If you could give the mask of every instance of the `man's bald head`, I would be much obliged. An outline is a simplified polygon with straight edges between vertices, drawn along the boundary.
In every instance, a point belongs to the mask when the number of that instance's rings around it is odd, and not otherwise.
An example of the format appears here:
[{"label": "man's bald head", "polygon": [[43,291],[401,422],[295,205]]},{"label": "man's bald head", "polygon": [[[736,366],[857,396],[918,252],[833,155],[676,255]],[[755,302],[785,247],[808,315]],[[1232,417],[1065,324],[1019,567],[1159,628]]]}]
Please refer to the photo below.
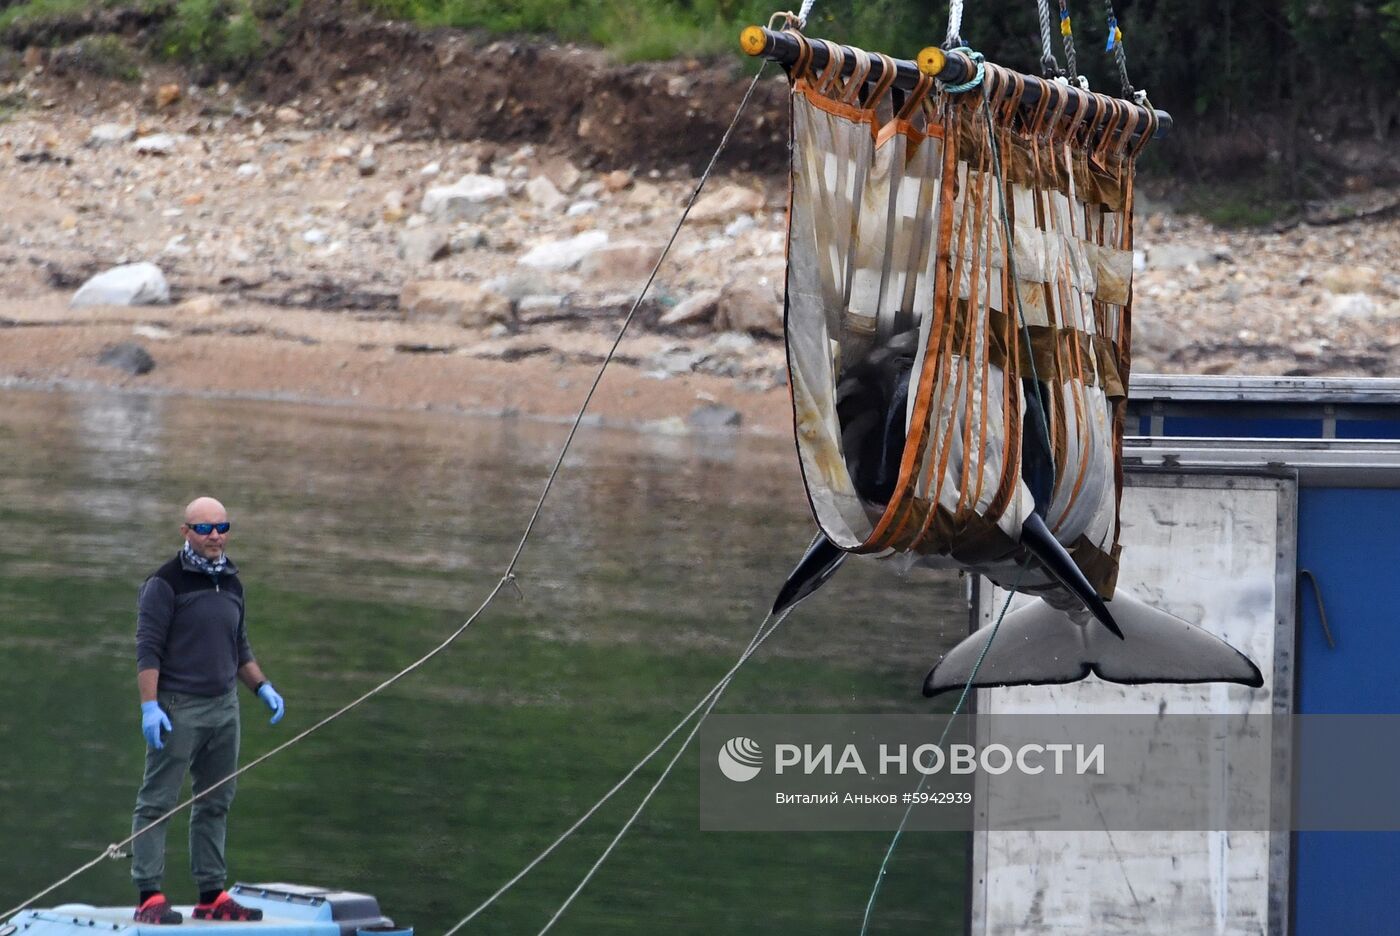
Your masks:
[{"label": "man's bald head", "polygon": [[190,502],[184,510],[184,523],[223,522],[227,521],[227,512],[222,503],[214,498],[206,496],[201,496]]},{"label": "man's bald head", "polygon": [[[227,525],[224,532],[219,532],[215,525],[228,523],[227,511],[219,501],[211,497],[202,496],[191,501],[184,510],[184,522],[180,528],[186,541],[194,552],[212,561],[216,560],[223,554],[229,533]],[[208,533],[202,534],[195,528],[200,525],[207,525]]]}]

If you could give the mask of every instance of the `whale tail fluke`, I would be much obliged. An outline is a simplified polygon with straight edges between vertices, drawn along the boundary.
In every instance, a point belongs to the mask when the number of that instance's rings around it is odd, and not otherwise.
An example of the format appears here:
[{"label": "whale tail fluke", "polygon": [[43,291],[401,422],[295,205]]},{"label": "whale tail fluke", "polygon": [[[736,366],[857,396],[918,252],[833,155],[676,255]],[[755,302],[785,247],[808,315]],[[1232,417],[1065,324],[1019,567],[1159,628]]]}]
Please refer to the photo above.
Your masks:
[{"label": "whale tail fluke", "polygon": [[[1249,658],[1218,637],[1171,614],[1147,605],[1120,589],[1108,605],[1123,634],[1122,640],[1099,627],[1078,624],[1068,616],[1040,599],[1007,614],[975,677],[974,688],[1070,683],[1093,674],[1106,681],[1124,684],[1230,682],[1256,688],[1264,684],[1261,671]],[[935,665],[925,678],[923,693],[929,697],[965,686],[992,631],[987,627],[965,638]]]}]

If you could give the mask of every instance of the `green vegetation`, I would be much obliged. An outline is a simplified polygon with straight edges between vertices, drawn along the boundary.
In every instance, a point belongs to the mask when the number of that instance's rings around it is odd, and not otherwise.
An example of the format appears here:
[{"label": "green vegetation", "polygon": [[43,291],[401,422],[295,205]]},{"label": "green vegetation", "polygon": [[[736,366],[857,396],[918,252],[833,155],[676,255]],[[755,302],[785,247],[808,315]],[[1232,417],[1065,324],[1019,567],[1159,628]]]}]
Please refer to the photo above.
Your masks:
[{"label": "green vegetation", "polygon": [[137,57],[119,37],[112,35],[84,37],[67,50],[68,65],[74,69],[98,77],[130,82],[140,79],[141,70]]},{"label": "green vegetation", "polygon": [[1184,200],[1183,208],[1218,226],[1228,228],[1261,227],[1278,223],[1293,214],[1293,204],[1277,196],[1282,184],[1276,180],[1264,179],[1249,185],[1224,185],[1204,184],[1191,190]]},{"label": "green vegetation", "polygon": [[8,121],[13,115],[27,105],[27,97],[21,92],[13,92],[6,94],[0,95],[0,124]]},{"label": "green vegetation", "polygon": [[79,15],[95,8],[100,8],[111,5],[103,0],[27,0],[27,2],[17,3],[0,12],[0,33],[6,32],[13,26],[19,24],[35,26],[62,20]]},{"label": "green vegetation", "polygon": [[245,67],[260,58],[269,47],[271,26],[255,9],[251,0],[179,0],[166,25],[161,42],[161,50],[167,57],[208,64],[218,68],[235,69]]},{"label": "green vegetation", "polygon": [[732,51],[740,24],[767,18],[768,11],[759,3],[730,0],[694,0],[678,3],[673,0],[585,0],[567,5],[544,0],[365,0],[368,7],[383,15],[424,25],[484,29],[492,32],[550,34],[562,39],[595,43],[609,49],[619,60],[630,61],[673,58],[680,55],[705,57]]},{"label": "green vegetation", "polygon": [[[225,71],[239,71],[256,62],[278,43],[279,24],[299,9],[299,0],[137,0],[133,4],[116,0],[25,0],[0,12],[0,36],[22,28],[27,35],[45,36],[45,27],[56,26],[98,10],[134,6],[162,21],[149,51],[167,58],[210,66]],[[136,59],[129,46],[115,35],[80,39],[74,66],[101,76],[131,80],[139,75]],[[83,67],[91,60],[93,68]]]}]

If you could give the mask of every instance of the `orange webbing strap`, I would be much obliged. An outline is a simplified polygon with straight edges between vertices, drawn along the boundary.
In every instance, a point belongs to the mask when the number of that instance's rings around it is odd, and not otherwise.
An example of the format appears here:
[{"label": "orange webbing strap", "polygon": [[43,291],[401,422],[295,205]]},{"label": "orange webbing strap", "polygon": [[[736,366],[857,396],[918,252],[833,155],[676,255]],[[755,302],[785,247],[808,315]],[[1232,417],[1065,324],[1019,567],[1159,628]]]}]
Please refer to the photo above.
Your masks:
[{"label": "orange webbing strap", "polygon": [[906,121],[910,119],[915,109],[924,101],[935,82],[934,78],[921,72],[917,84],[904,103],[895,118],[900,121]]},{"label": "orange webbing strap", "polygon": [[[986,222],[990,201],[991,175],[988,171],[989,155],[984,148],[975,173],[969,168],[967,192],[964,203],[964,212],[973,212],[972,247],[970,255],[964,258],[969,272],[969,297],[965,304],[955,302],[954,307],[965,315],[958,351],[960,362],[956,397],[961,397],[962,434],[961,445],[962,457],[957,485],[957,500],[954,516],[957,521],[964,522],[973,504],[969,504],[970,480],[974,459],[971,447],[973,414],[972,396],[976,355],[972,345],[985,330],[978,325],[987,319],[983,311],[989,303],[981,301],[983,262],[990,264],[991,237],[996,235],[995,229],[988,231]],[[956,417],[949,420],[949,436],[957,422]],[[985,261],[982,255],[984,243],[989,251]],[[989,294],[991,285],[989,272],[987,286]],[[964,264],[960,259],[958,277]]]},{"label": "orange webbing strap", "polygon": [[[986,474],[982,469],[987,449],[988,424],[987,405],[987,383],[991,366],[990,334],[993,323],[992,310],[988,302],[985,310],[974,300],[969,300],[970,316],[981,319],[982,326],[978,331],[982,338],[982,347],[980,356],[982,397],[980,410],[979,443],[974,463],[966,440],[964,443],[964,475],[970,462],[977,466],[976,487],[970,493],[968,509],[973,511],[981,501]],[[991,235],[996,237],[1002,248],[1002,304],[1005,309],[1015,296],[1012,290],[1019,288],[1011,274],[1010,259],[1014,246],[1003,227],[993,221],[991,225]],[[1015,114],[1025,87],[1024,78],[1016,74],[1008,98],[1010,102],[1003,113]],[[1003,410],[1003,435],[1020,434],[1022,422]],[[1000,174],[988,173],[993,189],[998,189],[997,178],[1006,179],[1009,156],[1005,148],[1000,151],[1002,162]],[[1019,366],[1009,369],[1003,368],[1003,382],[1016,379]],[[997,193],[1004,201],[1007,197],[1009,185],[1002,185]],[[992,205],[989,197],[984,208],[984,219],[992,214]],[[995,154],[987,151],[982,165],[988,165]],[[960,506],[959,518],[966,517]],[[990,130],[997,133],[995,125]],[[979,234],[978,243],[983,242]],[[987,243],[992,243],[989,235]]]},{"label": "orange webbing strap", "polygon": [[[1050,270],[1043,288],[1046,304],[1047,319],[1054,332],[1054,373],[1049,383],[1056,388],[1054,402],[1063,416],[1066,407],[1059,389],[1064,383],[1069,383],[1077,436],[1082,452],[1087,452],[1092,438],[1087,402],[1084,397],[1085,370],[1081,344],[1074,334],[1089,331],[1087,324],[1069,301],[1063,277]],[[1042,151],[1042,143],[1052,140],[1070,98],[1068,89],[1053,82],[1042,82],[1042,98],[1028,129],[1028,141],[1036,168],[1033,189],[1037,229],[1051,234],[1053,212],[1048,209],[1045,180],[1058,178],[1056,170],[1059,154],[1053,142]],[[1075,479],[1064,509],[1050,525],[1052,532],[1063,521],[1076,502],[1086,479],[1089,459],[1081,456]],[[1062,338],[1071,338],[1067,363]],[[1063,465],[1056,476],[1063,477]],[[1044,158],[1049,155],[1048,171]]]},{"label": "orange webbing strap", "polygon": [[929,344],[923,366],[918,375],[918,384],[895,490],[876,527],[855,552],[877,552],[901,542],[915,506],[913,489],[925,467],[925,450],[929,436],[936,375],[941,371],[940,362],[941,352],[934,343],[951,339],[948,285],[952,273],[950,250],[956,184],[947,184],[956,178],[957,167],[958,111],[953,103],[946,101],[941,113],[944,130],[939,206],[936,215],[938,229],[934,242],[934,278],[932,320],[927,330]]},{"label": "orange webbing strap", "polygon": [[[986,206],[990,203],[986,191],[988,153],[984,150],[975,169],[969,164],[956,244],[961,245],[953,278],[949,286],[950,315],[945,326],[950,331],[940,361],[940,389],[950,389],[949,395],[940,392],[938,406],[934,411],[935,418],[942,416],[945,396],[950,398],[950,417],[940,440],[935,474],[929,480],[938,482],[928,496],[928,508],[914,541],[918,545],[925,544],[937,518],[952,450],[952,435],[957,423],[955,406],[961,392],[970,403],[973,361],[967,350],[975,335],[982,275],[981,253],[984,239]],[[966,499],[971,458],[970,443],[971,423],[969,405],[963,405],[963,458],[958,482],[958,498],[952,517],[955,529],[968,521]],[[957,355],[961,362],[955,384],[951,379],[954,340],[960,330]],[[963,301],[960,296],[964,259],[969,271],[969,300]],[[931,545],[939,552],[947,551],[953,544],[936,542]],[[970,119],[974,124],[982,118],[980,110],[972,109]],[[967,251],[970,218],[972,249]],[[965,138],[960,132],[958,141],[960,146]]]},{"label": "orange webbing strap", "polygon": [[[954,417],[965,379],[970,383],[967,349],[975,328],[972,318],[981,283],[979,260],[983,243],[983,228],[980,210],[985,203],[985,163],[980,161],[976,170],[969,164],[955,244],[960,248],[954,256],[956,267],[949,285],[949,301],[950,315],[946,326],[950,333],[940,365],[940,390],[947,389],[947,394],[940,392],[938,408],[934,412],[935,419],[942,416],[945,395],[949,400],[949,414]],[[937,482],[937,487],[931,487],[929,499],[934,509],[941,503],[948,463],[951,459],[953,433],[956,427],[956,418],[950,418],[939,440],[936,472],[930,480]],[[963,459],[962,472],[957,482],[959,495],[954,517],[962,515],[967,465],[967,425],[964,419]],[[921,542],[926,536],[934,517],[932,509],[924,518],[917,540]],[[960,296],[964,265],[968,271],[969,299],[964,303]],[[964,363],[953,376],[953,359],[955,355]]]},{"label": "orange webbing strap", "polygon": [[[1052,230],[1053,213],[1042,180],[1058,178],[1055,169],[1058,157],[1054,134],[1070,98],[1067,87],[1051,82],[1037,79],[1041,92],[1037,106],[1026,128],[1025,142],[1029,147],[1033,172],[1031,188],[1036,230],[1048,233]],[[1063,285],[1063,277],[1056,275],[1057,271],[1048,271],[1040,290],[1044,300],[1047,320],[1054,334],[1058,334],[1057,327],[1064,324],[1064,308],[1057,300],[1058,295],[1057,284]],[[1060,364],[1057,353],[1055,361],[1056,373],[1048,383],[1057,388]],[[1014,317],[1007,315],[1007,326],[1014,328]],[[1028,354],[1034,354],[1034,349],[1027,349]],[[1020,329],[1015,329],[1018,341]]]},{"label": "orange webbing strap", "polygon": [[[1127,405],[1126,392],[1130,376],[1131,360],[1131,328],[1133,297],[1131,280],[1126,300],[1120,309],[1117,364],[1123,387],[1123,396],[1114,401],[1113,418],[1114,468],[1116,491],[1114,541],[1116,545],[1121,522],[1121,495],[1123,484],[1122,443]],[[1125,162],[1123,178],[1124,204],[1121,223],[1120,249],[1132,252],[1134,244],[1134,229],[1135,162],[1143,148],[1156,132],[1158,121],[1155,110],[1149,104],[1146,109],[1148,114],[1148,123],[1135,145],[1130,145]],[[1110,591],[1114,583],[1109,583]]]},{"label": "orange webbing strap", "polygon": [[[883,53],[877,53],[882,65],[880,78],[876,80],[868,99],[868,105],[871,110],[875,109],[878,103],[891,88],[897,76],[897,68],[894,60],[889,56]],[[921,83],[923,77],[921,72]]]},{"label": "orange webbing strap", "polygon": [[1149,105],[1146,109],[1148,116],[1148,124],[1135,144],[1131,146],[1129,154],[1131,159],[1135,161],[1149,141],[1153,138],[1160,124],[1155,109]]},{"label": "orange webbing strap", "polygon": [[[995,524],[1005,513],[1019,488],[1021,452],[1023,442],[1022,387],[1019,379],[1022,335],[1015,315],[1009,312],[1016,298],[1003,286],[1003,309],[1000,314],[989,313],[989,327],[1001,325],[1001,346],[1006,350],[1002,362],[994,362],[989,353],[986,365],[999,365],[1003,374],[1002,412],[1004,443],[1002,473],[984,516],[989,523]],[[994,76],[999,92],[997,101],[1008,92],[998,70]],[[1004,250],[1008,256],[1014,246],[1004,239]],[[1047,99],[1043,97],[1036,114],[1041,116]],[[1004,275],[1009,269],[1009,263],[1004,261]],[[1011,113],[1019,103],[1019,92]],[[996,229],[1004,236],[1004,231],[999,224]],[[1007,164],[1003,158],[1003,179]],[[1002,196],[1006,196],[1007,188],[1002,188]],[[1007,275],[1004,284],[1013,280]],[[1002,147],[1003,156],[1009,148]]]},{"label": "orange webbing strap", "polygon": [[810,43],[800,31],[793,29],[783,30],[798,43],[798,56],[789,73],[791,80],[794,84],[804,80],[810,80],[810,67],[813,56],[813,51]]},{"label": "orange webbing strap", "polygon": [[[927,439],[933,432],[935,415],[942,412],[943,401],[949,389],[947,378],[956,313],[956,302],[949,293],[949,283],[957,280],[961,270],[953,268],[952,246],[956,185],[947,185],[948,172],[957,173],[957,145],[949,139],[956,134],[956,109],[950,103],[945,107],[943,183],[940,187],[939,233],[935,242],[936,259],[934,293],[935,317],[927,337],[932,354],[926,351],[920,378],[920,387],[910,424],[911,431],[917,427],[918,445],[907,445],[901,468],[901,481],[907,472],[908,487],[901,505],[901,512],[886,531],[886,542],[906,548],[914,547],[918,534],[909,529],[915,524],[922,531],[928,516],[915,517],[915,508],[929,510],[927,490],[937,477],[940,482],[947,463],[940,465],[936,459],[930,464],[930,456],[942,451],[940,439],[930,446]],[[878,525],[872,536],[881,532]]]},{"label": "orange webbing strap", "polygon": [[[977,98],[946,100],[931,122],[943,139],[941,186],[936,189],[932,306],[924,335],[924,351],[914,387],[909,429],[892,498],[858,551],[871,552],[892,548],[947,552],[967,537],[970,550],[990,545],[985,539],[1012,504],[1019,485],[1022,425],[1024,360],[1036,362],[1052,394],[1046,402],[1059,497],[1065,499],[1053,526],[1061,525],[1089,487],[1097,432],[1089,386],[1099,387],[1118,406],[1113,419],[1115,469],[1121,473],[1121,379],[1127,351],[1127,305],[1117,336],[1109,327],[1118,308],[1072,288],[1073,258],[1064,256],[1043,274],[1027,270],[1032,289],[1043,290],[1047,326],[1020,327],[1015,309],[1022,283],[1013,273],[1016,231],[1034,229],[1049,239],[1131,247],[1131,216],[1101,207],[1098,197],[1131,196],[1132,164],[1141,142],[1131,135],[1137,110],[1106,98],[1044,82],[1036,107],[1022,110],[1027,80],[999,69],[988,68],[990,126]],[[985,464],[992,438],[991,406],[1001,406],[1003,433],[999,478],[988,478]],[[863,62],[841,92],[849,104],[873,69]],[[885,80],[892,72],[881,59],[882,72],[864,106],[873,109],[890,87]],[[926,98],[922,85],[902,105],[894,119],[908,119]],[[818,88],[832,88],[839,64],[829,63],[817,80]],[[1063,229],[1058,197],[1071,199],[1070,229]],[[1004,198],[1007,225],[992,219],[997,197]],[[1018,219],[1015,196],[1021,184],[1030,191],[1029,209],[1023,198]],[[961,443],[960,465],[949,478],[955,438]],[[998,275],[1004,310],[990,308]],[[999,367],[1004,383],[995,395],[988,384]],[[992,266],[996,249],[1004,254],[1000,269]],[[1097,560],[1112,568],[1111,549]],[[993,149],[987,133],[994,133],[1000,145]],[[961,299],[965,267],[967,299]]]},{"label": "orange webbing strap", "polygon": [[816,90],[821,94],[828,97],[834,97],[833,89],[839,86],[840,75],[844,65],[845,55],[843,47],[835,43],[827,43],[828,61],[818,75],[815,84]]},{"label": "orange webbing strap", "polygon": [[872,69],[873,58],[871,54],[856,47],[853,51],[856,64],[850,77],[844,84],[837,99],[842,103],[855,107],[860,107],[859,92],[863,87]]}]

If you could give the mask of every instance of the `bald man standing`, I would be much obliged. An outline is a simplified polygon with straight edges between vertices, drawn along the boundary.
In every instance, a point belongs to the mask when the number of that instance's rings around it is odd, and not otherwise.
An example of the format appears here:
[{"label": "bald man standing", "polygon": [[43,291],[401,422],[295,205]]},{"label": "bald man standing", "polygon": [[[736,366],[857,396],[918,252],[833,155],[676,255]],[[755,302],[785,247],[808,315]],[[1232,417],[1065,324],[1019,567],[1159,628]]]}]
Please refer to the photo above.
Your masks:
[{"label": "bald man standing", "polygon": [[[144,778],[134,810],[133,833],[138,832],[177,805],[186,774],[191,774],[196,795],[237,770],[240,727],[236,682],[241,681],[272,710],[272,725],[284,716],[284,701],[265,677],[253,655],[245,628],[243,587],[237,569],[225,551],[231,528],[224,505],[210,497],[199,497],[186,507],[181,532],[185,542],[180,552],[143,582],[138,598],[137,662],[143,733],[147,744]],[[241,906],[226,891],[225,843],[227,815],[236,788],[231,780],[194,804],[190,818],[190,860],[200,899],[192,913],[197,920],[250,921],[261,919],[261,911]],[[140,894],[134,920],[148,924],[178,924],[183,919],[160,890],[164,874],[166,822],[137,837],[132,846],[132,877]]]}]

